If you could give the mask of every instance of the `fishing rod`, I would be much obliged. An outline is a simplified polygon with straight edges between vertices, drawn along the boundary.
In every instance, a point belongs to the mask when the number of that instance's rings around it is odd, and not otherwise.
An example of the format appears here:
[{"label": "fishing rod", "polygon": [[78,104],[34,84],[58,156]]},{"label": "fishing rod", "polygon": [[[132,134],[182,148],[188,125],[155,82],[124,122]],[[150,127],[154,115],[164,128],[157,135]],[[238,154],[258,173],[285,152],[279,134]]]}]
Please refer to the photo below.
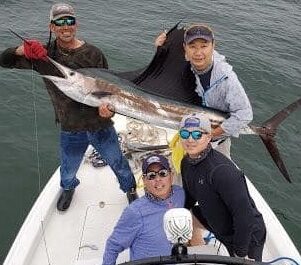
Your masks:
[{"label": "fishing rod", "polygon": [[9,31],[16,36],[25,42],[25,43],[30,44],[30,42],[26,39],[11,29],[9,27]]},{"label": "fishing rod", "polygon": [[[19,38],[25,43],[30,46],[33,44],[30,42],[30,41],[23,37],[22,36],[11,29],[9,28],[8,30],[14,35]],[[42,60],[46,60],[50,58],[46,55],[48,54],[46,54],[44,59]]]}]

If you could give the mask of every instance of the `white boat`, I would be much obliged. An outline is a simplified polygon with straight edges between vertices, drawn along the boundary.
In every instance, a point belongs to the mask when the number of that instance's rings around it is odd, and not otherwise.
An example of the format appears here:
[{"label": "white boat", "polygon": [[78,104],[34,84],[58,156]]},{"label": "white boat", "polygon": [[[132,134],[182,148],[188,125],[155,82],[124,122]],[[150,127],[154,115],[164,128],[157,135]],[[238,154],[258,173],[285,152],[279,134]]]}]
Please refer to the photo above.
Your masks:
[{"label": "white boat", "polygon": [[[101,265],[105,243],[123,209],[127,206],[127,200],[125,194],[120,190],[118,181],[109,166],[96,168],[85,158],[82,163],[78,173],[81,183],[77,188],[70,208],[65,212],[59,212],[56,208],[56,203],[60,193],[59,180],[59,168],[53,175],[36,201],[23,224],[5,260],[3,265]],[[260,211],[263,215],[267,228],[267,238],[263,255],[263,261],[268,262],[280,259],[275,264],[301,264],[301,256],[283,227],[273,212],[251,182],[247,180],[249,190]],[[228,256],[226,249],[215,240],[211,239],[206,246],[188,248],[189,253],[217,255]],[[136,164],[135,156],[130,162],[137,179],[139,196],[143,194],[139,169],[141,165]],[[116,115],[116,121],[115,125],[118,131],[125,130],[126,118]],[[119,255],[117,263],[129,261],[128,250]],[[159,138],[154,134],[158,141],[166,141],[166,135],[158,129],[163,139]],[[145,133],[140,131],[141,136],[146,137]],[[92,152],[90,147],[86,153]]]}]

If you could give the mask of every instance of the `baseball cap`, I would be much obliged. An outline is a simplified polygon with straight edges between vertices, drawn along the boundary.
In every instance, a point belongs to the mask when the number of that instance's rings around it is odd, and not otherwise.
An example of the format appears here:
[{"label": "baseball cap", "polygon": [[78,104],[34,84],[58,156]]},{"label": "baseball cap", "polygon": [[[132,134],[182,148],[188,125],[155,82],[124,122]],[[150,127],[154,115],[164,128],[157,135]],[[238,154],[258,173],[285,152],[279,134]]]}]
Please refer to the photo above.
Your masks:
[{"label": "baseball cap", "polygon": [[201,113],[195,113],[184,116],[182,119],[180,125],[181,128],[199,128],[203,131],[206,132],[211,133],[211,123],[208,117],[205,115]]},{"label": "baseball cap", "polygon": [[75,19],[75,13],[74,9],[71,5],[63,3],[58,3],[53,5],[50,11],[50,21],[56,20],[63,17],[74,17]]},{"label": "baseball cap", "polygon": [[212,42],[210,41],[214,40],[214,35],[212,31],[208,26],[204,25],[192,25],[191,27],[187,28],[184,34],[184,42],[185,44],[189,44],[190,43],[196,39],[203,39],[209,42]]},{"label": "baseball cap", "polygon": [[150,165],[156,163],[160,164],[163,167],[168,170],[170,170],[170,166],[167,158],[161,155],[157,154],[152,154],[144,159],[142,166],[142,173],[145,174],[147,173],[147,170]]}]

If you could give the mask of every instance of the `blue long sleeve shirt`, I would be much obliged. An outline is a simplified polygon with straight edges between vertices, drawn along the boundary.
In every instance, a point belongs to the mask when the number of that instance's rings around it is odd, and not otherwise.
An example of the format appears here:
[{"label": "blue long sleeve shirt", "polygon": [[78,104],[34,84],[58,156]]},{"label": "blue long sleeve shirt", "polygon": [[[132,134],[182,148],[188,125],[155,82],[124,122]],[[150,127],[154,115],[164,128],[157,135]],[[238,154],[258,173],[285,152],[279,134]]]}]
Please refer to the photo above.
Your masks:
[{"label": "blue long sleeve shirt", "polygon": [[173,192],[170,197],[162,201],[158,201],[152,200],[144,196],[130,204],[123,212],[106,244],[105,251],[103,257],[103,265],[111,265],[115,264],[119,253],[128,248],[130,248],[130,260],[135,260],[150,257],[164,255],[170,255],[172,246],[166,237],[163,225],[163,217],[166,211],[171,208],[179,208],[184,206],[184,192],[181,187],[174,185],[173,188]]}]

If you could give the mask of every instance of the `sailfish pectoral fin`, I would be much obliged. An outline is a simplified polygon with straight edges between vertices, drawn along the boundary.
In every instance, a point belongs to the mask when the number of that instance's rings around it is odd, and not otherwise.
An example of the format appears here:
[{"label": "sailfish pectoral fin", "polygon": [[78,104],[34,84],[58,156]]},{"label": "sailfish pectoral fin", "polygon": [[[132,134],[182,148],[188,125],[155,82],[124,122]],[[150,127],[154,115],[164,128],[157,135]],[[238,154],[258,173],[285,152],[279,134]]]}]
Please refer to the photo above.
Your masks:
[{"label": "sailfish pectoral fin", "polygon": [[96,91],[98,92],[93,92],[91,93],[92,95],[97,97],[100,98],[113,95],[112,93],[104,91]]}]

